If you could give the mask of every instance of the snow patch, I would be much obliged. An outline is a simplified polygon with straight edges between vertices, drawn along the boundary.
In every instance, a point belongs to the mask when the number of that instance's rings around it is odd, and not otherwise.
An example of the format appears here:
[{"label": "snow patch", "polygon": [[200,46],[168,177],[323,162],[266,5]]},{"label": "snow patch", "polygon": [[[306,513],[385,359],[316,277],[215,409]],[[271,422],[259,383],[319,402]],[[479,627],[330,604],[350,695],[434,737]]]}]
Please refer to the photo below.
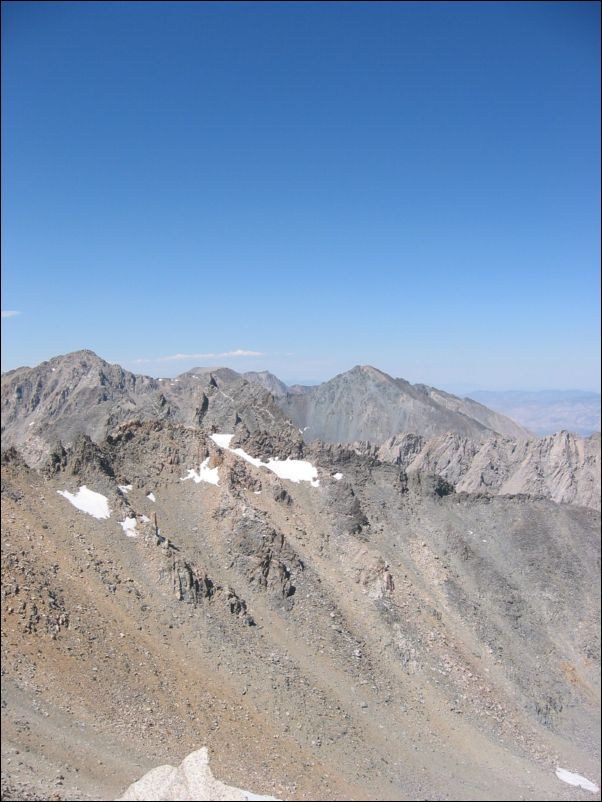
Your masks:
[{"label": "snow patch", "polygon": [[595,794],[599,792],[599,788],[597,785],[581,775],[574,773],[562,768],[558,767],[556,769],[556,774],[557,778],[564,782],[573,786],[579,786],[585,790]]},{"label": "snow patch", "polygon": [[119,521],[118,523],[122,528],[125,534],[129,537],[137,537],[138,534],[136,530],[136,517],[126,517],[124,521]]},{"label": "snow patch", "polygon": [[295,482],[306,481],[315,487],[319,487],[319,482],[317,470],[310,462],[303,460],[290,459],[282,460],[271,458],[265,462],[248,454],[241,448],[232,449],[229,445],[234,435],[228,434],[212,434],[211,438],[219,447],[227,449],[256,467],[265,467],[281,478]]},{"label": "snow patch", "polygon": [[147,523],[150,522],[150,518],[149,517],[145,515],[141,515],[141,520],[143,523]]},{"label": "snow patch", "polygon": [[295,482],[306,481],[315,487],[319,486],[319,481],[316,468],[310,462],[302,460],[288,459],[283,461],[271,458],[267,463],[260,463],[262,464],[281,478]]},{"label": "snow patch", "polygon": [[190,469],[186,477],[181,478],[181,481],[192,479],[197,483],[206,482],[217,486],[219,483],[219,475],[217,467],[212,469],[208,467],[210,457],[207,457],[201,464],[198,473],[194,469]]},{"label": "snow patch", "polygon": [[63,496],[74,506],[78,509],[98,519],[106,519],[110,517],[110,511],[107,497],[99,493],[92,491],[84,485],[79,488],[77,493],[73,494],[68,491],[57,491],[58,494]]},{"label": "snow patch", "polygon": [[212,434],[211,438],[220,448],[230,449],[230,443],[233,438],[234,434]]},{"label": "snow patch", "polygon": [[131,490],[133,489],[133,485],[129,484],[130,485],[118,485],[119,490],[123,493],[126,494]]},{"label": "snow patch", "polygon": [[333,479],[334,477],[335,481],[339,481],[343,478],[343,474],[339,472],[338,472],[334,474],[333,475]]},{"label": "snow patch", "polygon": [[152,502],[156,502],[156,498],[153,492],[151,492],[147,494],[147,498]]}]

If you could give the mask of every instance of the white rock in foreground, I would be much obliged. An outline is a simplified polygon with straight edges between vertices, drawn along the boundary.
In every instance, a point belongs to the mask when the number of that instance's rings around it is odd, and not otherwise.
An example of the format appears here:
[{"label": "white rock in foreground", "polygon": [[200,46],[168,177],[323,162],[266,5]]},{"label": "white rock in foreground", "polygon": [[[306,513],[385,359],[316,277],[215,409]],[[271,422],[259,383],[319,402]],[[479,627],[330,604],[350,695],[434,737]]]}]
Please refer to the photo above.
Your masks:
[{"label": "white rock in foreground", "polygon": [[574,773],[562,768],[557,767],[556,772],[556,776],[562,781],[571,785],[580,787],[587,791],[596,794],[598,793],[600,789],[597,785],[581,775]]},{"label": "white rock in foreground", "polygon": [[135,800],[151,802],[163,800],[167,802],[199,800],[276,800],[276,797],[259,795],[227,785],[214,778],[210,769],[207,749],[203,747],[187,756],[177,768],[167,765],[160,766],[148,772],[138,781],[130,785],[120,800]]},{"label": "white rock in foreground", "polygon": [[77,493],[73,494],[68,491],[57,491],[58,494],[63,496],[74,506],[78,509],[89,514],[98,519],[106,519],[110,517],[110,511],[107,497],[94,491],[90,490],[84,485],[79,488]]}]

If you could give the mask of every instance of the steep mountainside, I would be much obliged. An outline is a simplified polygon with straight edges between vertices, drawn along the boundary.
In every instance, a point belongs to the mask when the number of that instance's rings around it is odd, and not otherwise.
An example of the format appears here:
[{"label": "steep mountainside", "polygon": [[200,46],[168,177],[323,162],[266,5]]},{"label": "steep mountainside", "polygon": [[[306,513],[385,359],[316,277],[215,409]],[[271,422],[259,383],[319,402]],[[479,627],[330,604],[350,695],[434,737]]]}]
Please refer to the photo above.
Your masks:
[{"label": "steep mountainside", "polygon": [[531,435],[518,424],[474,402],[468,402],[424,385],[412,385],[402,379],[395,379],[371,366],[359,366],[301,394],[290,394],[278,400],[280,407],[293,422],[302,429],[306,440],[318,439],[330,442],[348,443],[363,440],[379,443],[401,432],[413,432],[428,437],[449,432],[479,440],[495,432],[516,439],[528,439]]},{"label": "steep mountainside", "polygon": [[84,435],[53,451],[40,471],[29,469],[12,449],[4,452],[2,491],[3,798],[115,799],[153,767],[180,764],[186,756],[206,745],[213,775],[225,784],[284,799],[584,799],[592,796],[557,779],[560,766],[599,783],[599,514],[589,509],[537,499],[458,493],[445,480],[420,470],[410,472],[371,453],[316,442],[308,446],[280,430],[248,429],[242,422],[216,432],[202,420],[196,428],[166,420],[123,423],[96,445]]},{"label": "steep mountainside", "polygon": [[513,419],[492,410],[480,403],[469,398],[460,398],[435,388],[424,385],[413,385],[425,392],[431,399],[450,410],[466,415],[481,423],[492,431],[513,439],[524,440],[532,437],[531,433],[525,429]]}]

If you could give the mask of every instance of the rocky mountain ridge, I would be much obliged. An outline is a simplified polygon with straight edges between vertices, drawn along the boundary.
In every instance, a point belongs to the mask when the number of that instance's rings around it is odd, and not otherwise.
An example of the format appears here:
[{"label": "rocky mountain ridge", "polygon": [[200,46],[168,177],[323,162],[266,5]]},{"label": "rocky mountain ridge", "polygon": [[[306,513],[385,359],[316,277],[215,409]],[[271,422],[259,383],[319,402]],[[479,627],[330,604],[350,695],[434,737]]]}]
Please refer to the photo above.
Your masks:
[{"label": "rocky mountain ridge", "polygon": [[[548,438],[504,437],[486,426],[524,432],[475,402],[466,404],[456,397],[422,385],[411,386],[372,368],[359,367],[305,393],[281,395],[277,378],[265,372],[243,376],[227,368],[195,368],[173,379],[155,379],[134,374],[107,363],[88,350],[53,359],[33,369],[18,369],[2,376],[2,448],[16,447],[31,466],[42,466],[59,443],[69,446],[82,433],[98,443],[120,424],[129,420],[169,421],[190,427],[232,431],[240,424],[249,435],[257,434],[254,456],[279,456],[266,452],[277,443],[290,455],[311,451],[312,428],[329,428],[330,442],[337,432],[343,443],[355,432],[389,432],[401,425],[423,427],[397,432],[382,440],[362,441],[353,446],[382,460],[396,462],[406,470],[419,470],[440,475],[459,491],[543,496],[556,501],[600,508],[600,437],[581,438],[564,432]],[[298,418],[299,404],[305,405],[302,419]],[[303,432],[297,424],[311,421]],[[297,417],[287,418],[294,405]],[[270,432],[267,443],[261,432]]]},{"label": "rocky mountain ridge", "polygon": [[211,407],[211,415],[225,414],[228,407],[243,418],[249,429],[268,428],[290,421],[304,432],[306,440],[321,439],[330,442],[351,442],[364,439],[377,444],[404,431],[427,435],[452,432],[482,440],[494,432],[523,440],[530,436],[524,429],[475,402],[463,400],[442,391],[392,378],[371,367],[358,367],[321,385],[283,395],[284,385],[268,371],[242,374],[226,368],[194,368],[172,379],[156,379],[131,373],[118,365],[109,364],[89,350],[56,357],[33,368],[19,368],[2,375],[2,433],[5,446],[18,445],[31,462],[36,462],[43,457],[44,444],[53,438],[68,442],[77,433],[84,432],[96,441],[104,437],[111,427],[130,418],[149,420],[168,419],[192,425],[198,424]]},{"label": "rocky mountain ridge", "polygon": [[[391,461],[407,470],[437,474],[451,483],[458,492],[510,495],[524,494],[536,497],[550,498],[558,503],[575,504],[600,509],[601,450],[599,433],[583,438],[567,432],[560,432],[554,435],[525,441],[517,441],[495,436],[480,442],[450,434],[429,439],[409,434],[398,435],[372,451],[382,460]],[[359,448],[371,448],[362,443]]]},{"label": "rocky mountain ridge", "polygon": [[59,441],[68,445],[80,434],[85,434],[98,443],[118,424],[128,420],[168,420],[198,427],[202,422],[228,429],[242,421],[251,432],[258,428],[274,430],[278,427],[296,431],[274,403],[272,396],[258,385],[247,382],[234,372],[224,368],[208,369],[195,369],[173,379],[156,379],[131,373],[116,365],[109,364],[90,351],[81,351],[57,357],[34,368],[21,368],[2,375],[2,448],[17,446],[30,465],[40,465],[47,457],[49,452]]}]

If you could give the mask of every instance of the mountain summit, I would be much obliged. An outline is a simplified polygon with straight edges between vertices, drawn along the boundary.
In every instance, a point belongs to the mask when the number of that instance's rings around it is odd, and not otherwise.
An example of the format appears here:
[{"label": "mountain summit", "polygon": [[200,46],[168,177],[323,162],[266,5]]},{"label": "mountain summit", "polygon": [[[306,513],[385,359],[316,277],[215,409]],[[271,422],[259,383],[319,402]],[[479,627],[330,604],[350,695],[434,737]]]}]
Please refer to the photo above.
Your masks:
[{"label": "mountain summit", "polygon": [[401,378],[396,379],[375,367],[358,365],[349,371],[338,375],[325,383],[309,388],[302,394],[290,394],[278,400],[280,407],[291,420],[304,431],[305,438],[348,443],[361,440],[379,443],[400,432],[419,433],[427,437],[452,432],[459,435],[480,439],[494,433],[520,440],[532,438],[531,433],[510,419],[474,401],[463,399],[422,384],[414,385]]}]

